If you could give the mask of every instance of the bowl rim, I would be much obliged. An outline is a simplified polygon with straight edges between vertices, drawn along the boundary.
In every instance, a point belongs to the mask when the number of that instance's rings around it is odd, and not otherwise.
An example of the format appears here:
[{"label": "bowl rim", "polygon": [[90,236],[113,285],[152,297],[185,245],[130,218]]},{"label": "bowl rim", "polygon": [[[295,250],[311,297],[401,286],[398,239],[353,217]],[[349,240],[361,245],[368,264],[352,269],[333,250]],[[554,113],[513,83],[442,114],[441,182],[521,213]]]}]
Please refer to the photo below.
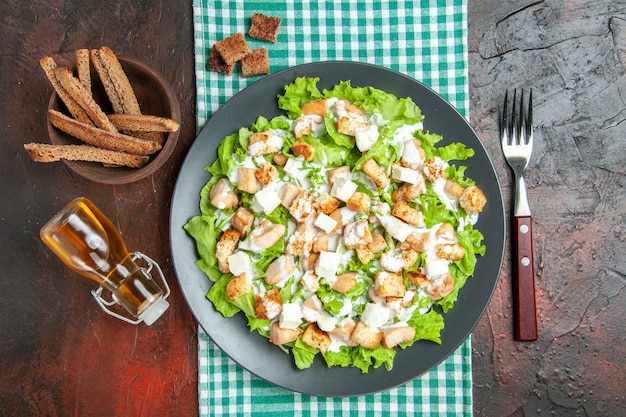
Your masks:
[{"label": "bowl rim", "polygon": [[[181,129],[175,132],[166,132],[166,138],[163,148],[156,153],[150,156],[150,160],[143,166],[139,168],[119,167],[106,167],[97,162],[81,161],[71,161],[62,159],[63,163],[80,176],[95,182],[114,185],[126,184],[138,181],[154,173],[164,165],[175,149]],[[180,105],[175,95],[171,85],[160,72],[141,60],[122,54],[115,54],[125,71],[131,66],[137,69],[139,73],[144,74],[153,81],[157,89],[164,93],[170,114],[161,115],[181,123]],[[68,135],[54,127],[46,115],[49,136],[51,143],[56,144],[76,143],[81,145],[83,142]],[[61,103],[57,92],[53,90],[49,100],[47,109],[58,109]],[[76,140],[72,142],[58,139],[62,137],[67,137]]]}]

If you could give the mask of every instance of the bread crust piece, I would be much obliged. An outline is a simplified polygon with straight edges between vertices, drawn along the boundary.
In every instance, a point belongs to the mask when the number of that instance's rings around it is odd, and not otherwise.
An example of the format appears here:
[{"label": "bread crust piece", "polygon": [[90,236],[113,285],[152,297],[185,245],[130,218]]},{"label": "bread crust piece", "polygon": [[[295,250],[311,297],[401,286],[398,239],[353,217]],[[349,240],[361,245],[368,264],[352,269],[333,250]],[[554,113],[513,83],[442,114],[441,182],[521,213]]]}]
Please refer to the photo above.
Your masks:
[{"label": "bread crust piece", "polygon": [[96,126],[110,132],[117,132],[117,130],[107,117],[100,107],[93,99],[91,95],[74,75],[70,69],[66,67],[55,67],[55,75],[62,86],[85,111]]},{"label": "bread crust piece", "polygon": [[228,65],[233,65],[238,61],[239,61],[251,52],[251,49],[242,34],[238,32],[236,34],[219,41],[215,45],[215,47],[224,61]]},{"label": "bread crust piece", "polygon": [[106,149],[117,151],[122,151],[138,155],[149,155],[154,153],[161,149],[161,145],[156,142],[137,138],[123,134],[110,132],[82,123],[64,115],[56,110],[50,109],[48,112],[48,117],[50,121],[54,126],[68,134],[77,138],[89,144]]},{"label": "bread crust piece", "polygon": [[76,66],[78,78],[81,83],[89,93],[91,96],[91,81],[90,66],[89,49],[80,49],[75,52],[76,56]]},{"label": "bread crust piece", "polygon": [[157,116],[145,115],[112,114],[107,116],[108,118],[118,130],[124,130],[144,132],[175,132],[179,130],[179,123],[172,119]]},{"label": "bread crust piece", "polygon": [[248,33],[251,37],[269,42],[276,43],[280,26],[282,19],[279,17],[268,16],[258,13],[254,13],[251,19],[251,26]]},{"label": "bread crust piece", "polygon": [[119,61],[116,56],[110,48],[104,46],[100,48],[99,53],[103,64],[107,71],[120,99],[120,103],[125,114],[141,114],[140,107],[133,89]]},{"label": "bread crust piece", "polygon": [[65,105],[72,116],[79,121],[89,124],[93,124],[84,109],[72,98],[68,92],[64,90],[60,83],[57,79],[55,73],[55,69],[57,65],[53,58],[47,56],[40,59],[40,65],[60,99]]},{"label": "bread crust piece", "polygon": [[115,113],[123,113],[123,109],[120,98],[102,60],[98,49],[90,50],[90,57],[94,67],[96,70],[104,88],[106,94],[110,102]]},{"label": "bread crust piece", "polygon": [[103,163],[136,168],[143,166],[150,158],[146,156],[136,155],[103,149],[88,145],[57,145],[37,143],[28,143],[23,146],[35,162],[54,162],[62,159],[66,160],[79,161],[99,162]]}]

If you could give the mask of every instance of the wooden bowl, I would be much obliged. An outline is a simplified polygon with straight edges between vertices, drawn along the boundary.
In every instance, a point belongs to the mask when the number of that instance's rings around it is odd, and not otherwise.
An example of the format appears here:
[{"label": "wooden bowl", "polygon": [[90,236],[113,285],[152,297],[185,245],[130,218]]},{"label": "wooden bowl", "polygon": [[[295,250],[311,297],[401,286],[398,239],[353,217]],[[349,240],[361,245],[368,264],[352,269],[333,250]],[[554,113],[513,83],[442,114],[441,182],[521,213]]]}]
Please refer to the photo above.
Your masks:
[{"label": "wooden bowl", "polygon": [[[170,118],[181,124],[180,108],[170,84],[155,70],[141,61],[122,55],[117,55],[118,59],[124,70],[134,91],[143,114]],[[162,149],[151,156],[148,162],[140,168],[118,167],[108,167],[96,162],[70,161],[62,160],[68,167],[83,177],[96,182],[108,184],[122,184],[134,182],[144,178],[156,172],[167,160],[171,155],[179,138],[179,132],[165,133],[166,138]],[[92,67],[91,81],[93,97],[105,113],[109,114],[113,112],[110,103],[98,76]],[[50,139],[53,144],[84,144],[81,141],[59,130],[48,121],[48,128]],[[48,108],[57,110],[67,115],[70,115],[64,104],[54,91],[49,102]]]}]

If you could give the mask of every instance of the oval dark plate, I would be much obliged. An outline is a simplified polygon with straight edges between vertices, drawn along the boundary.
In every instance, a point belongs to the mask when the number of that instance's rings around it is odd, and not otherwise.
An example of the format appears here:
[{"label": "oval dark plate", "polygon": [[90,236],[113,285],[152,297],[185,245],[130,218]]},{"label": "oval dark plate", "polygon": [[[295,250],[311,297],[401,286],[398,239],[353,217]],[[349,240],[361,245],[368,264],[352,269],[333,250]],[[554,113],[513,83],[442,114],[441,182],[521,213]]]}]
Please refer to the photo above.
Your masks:
[{"label": "oval dark plate", "polygon": [[[173,263],[184,296],[196,319],[211,338],[227,355],[247,370],[269,382],[293,391],[320,396],[351,396],[368,394],[389,389],[407,382],[429,371],[455,351],[471,332],[487,307],[496,285],[502,262],[505,239],[504,209],[500,187],[493,165],[479,138],[461,114],[433,90],[406,75],[384,68],[368,64],[352,62],[321,62],[301,65],[272,74],[254,83],[236,95],[217,111],[202,130],[190,149],[181,169],[174,191],[171,209],[170,229]],[[444,136],[441,145],[460,141],[475,150],[475,156],[462,164],[467,165],[466,175],[474,180],[484,191],[488,201],[476,227],[485,235],[486,255],[479,258],[475,273],[461,290],[454,308],[444,315],[445,324],[441,345],[426,341],[419,341],[405,350],[398,350],[392,371],[371,368],[369,374],[362,374],[357,368],[328,368],[321,357],[317,357],[312,367],[306,370],[298,370],[293,363],[293,357],[255,333],[250,333],[242,313],[226,320],[205,297],[211,282],[193,263],[198,259],[194,240],[184,231],[183,226],[190,218],[199,214],[199,192],[211,176],[204,169],[217,158],[217,148],[224,137],[233,133],[241,127],[249,127],[260,114],[268,119],[283,113],[277,107],[276,96],[284,92],[284,86],[301,76],[319,77],[319,89],[330,88],[341,81],[350,80],[353,86],[372,86],[401,97],[411,97],[425,115],[424,129]]]}]

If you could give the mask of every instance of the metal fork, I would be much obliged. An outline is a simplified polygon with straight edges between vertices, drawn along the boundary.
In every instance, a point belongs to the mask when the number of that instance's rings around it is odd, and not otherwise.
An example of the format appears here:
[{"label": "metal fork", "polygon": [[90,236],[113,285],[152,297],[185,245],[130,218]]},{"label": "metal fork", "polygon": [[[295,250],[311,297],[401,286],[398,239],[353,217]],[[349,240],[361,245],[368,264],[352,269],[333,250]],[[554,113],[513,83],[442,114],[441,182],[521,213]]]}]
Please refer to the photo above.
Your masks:
[{"label": "metal fork", "polygon": [[506,90],[500,126],[501,143],[504,156],[514,173],[516,190],[515,199],[513,225],[513,286],[515,327],[514,336],[516,340],[527,341],[538,340],[536,313],[533,252],[532,233],[532,219],[524,176],[525,171],[532,154],[533,140],[532,111],[532,88],[529,95],[527,109],[524,104],[524,90],[522,88],[518,105],[517,89],[513,92],[512,111],[508,111],[509,103],[508,90]]}]

